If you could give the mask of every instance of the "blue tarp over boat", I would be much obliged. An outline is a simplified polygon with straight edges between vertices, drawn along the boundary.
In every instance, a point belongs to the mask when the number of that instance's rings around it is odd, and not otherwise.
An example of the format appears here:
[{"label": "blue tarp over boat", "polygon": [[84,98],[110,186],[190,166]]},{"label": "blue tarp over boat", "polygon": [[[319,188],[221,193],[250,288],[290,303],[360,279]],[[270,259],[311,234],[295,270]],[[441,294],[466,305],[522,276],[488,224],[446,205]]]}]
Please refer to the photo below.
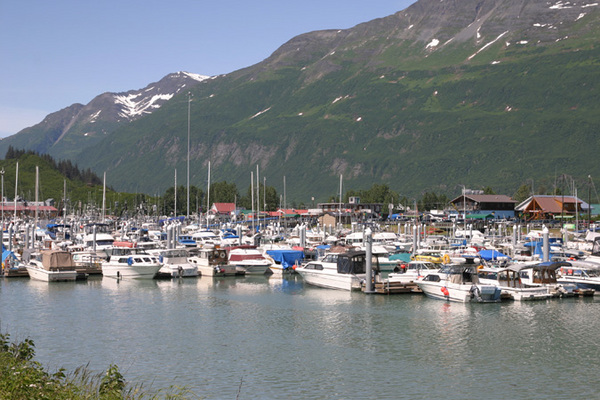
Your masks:
[{"label": "blue tarp over boat", "polygon": [[495,250],[480,250],[478,254],[483,259],[487,261],[494,260],[501,258],[506,258],[511,259],[508,256]]},{"label": "blue tarp over boat", "polygon": [[267,250],[266,252],[276,263],[281,264],[284,269],[293,267],[296,263],[300,264],[300,263],[304,258],[304,252],[299,250]]}]

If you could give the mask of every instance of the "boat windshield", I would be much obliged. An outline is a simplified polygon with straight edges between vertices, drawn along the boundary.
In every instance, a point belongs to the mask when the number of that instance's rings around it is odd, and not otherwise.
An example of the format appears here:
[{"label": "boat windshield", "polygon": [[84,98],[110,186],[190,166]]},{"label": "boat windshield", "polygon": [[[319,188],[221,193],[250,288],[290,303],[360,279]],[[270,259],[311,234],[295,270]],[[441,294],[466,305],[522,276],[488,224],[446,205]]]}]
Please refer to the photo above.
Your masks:
[{"label": "boat windshield", "polygon": [[326,254],[321,261],[324,262],[337,263],[338,258],[338,254]]}]

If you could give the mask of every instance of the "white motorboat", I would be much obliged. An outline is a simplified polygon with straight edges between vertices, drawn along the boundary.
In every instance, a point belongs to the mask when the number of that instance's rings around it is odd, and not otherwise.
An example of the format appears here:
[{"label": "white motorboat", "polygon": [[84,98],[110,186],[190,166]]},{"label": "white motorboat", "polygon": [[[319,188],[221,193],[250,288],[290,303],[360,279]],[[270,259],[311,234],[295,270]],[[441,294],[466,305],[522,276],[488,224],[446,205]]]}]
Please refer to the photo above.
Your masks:
[{"label": "white motorboat", "polygon": [[578,289],[592,289],[596,291],[600,290],[600,268],[594,266],[590,264],[585,266],[584,263],[580,263],[576,262],[570,262],[571,266],[561,266],[559,272],[560,276],[557,277],[557,282],[563,284],[573,284],[577,285]]},{"label": "white motorboat", "polygon": [[508,296],[511,300],[520,301],[545,300],[552,296],[545,287],[527,287],[522,284],[519,274],[521,270],[529,266],[525,264],[511,264],[506,267],[500,268],[491,268],[487,267],[478,269],[478,273],[479,281],[484,284],[492,284],[498,286],[501,290],[502,294]]},{"label": "white motorboat", "polygon": [[264,275],[267,271],[271,272],[269,268],[272,264],[272,261],[268,259],[256,248],[234,248],[229,251],[228,264],[235,266],[237,271],[243,274],[252,275]]},{"label": "white motorboat", "polygon": [[496,285],[486,284],[479,283],[476,267],[467,263],[462,265],[449,265],[443,268],[438,272],[428,274],[422,279],[415,282],[420,289],[429,297],[442,300],[458,302],[478,302],[483,303],[500,301],[501,291]]},{"label": "white motorboat", "polygon": [[[308,284],[325,288],[347,290],[360,290],[366,279],[366,253],[363,251],[352,251],[335,255],[336,259],[335,268],[334,269],[332,263],[324,260],[318,261],[312,261],[300,267],[296,268],[296,272],[300,274],[305,282]],[[378,272],[377,260],[377,256],[372,257],[372,266],[374,275]]]},{"label": "white motorboat", "polygon": [[103,276],[111,277],[119,279],[123,278],[128,279],[153,279],[162,266],[157,257],[149,254],[145,250],[135,247],[113,247],[110,251],[110,255],[108,260],[102,263],[102,270]]},{"label": "white motorboat", "polygon": [[191,237],[195,242],[197,247],[204,247],[208,245],[211,246],[216,246],[221,244],[221,239],[218,235],[208,229],[207,231],[198,231],[192,234],[191,233]]},{"label": "white motorboat", "polygon": [[215,248],[210,247],[194,249],[190,254],[188,261],[197,267],[199,275],[204,276],[211,276],[215,277],[222,276],[228,276],[242,274],[237,272],[235,266],[227,264],[227,252],[225,249]]},{"label": "white motorboat", "polygon": [[411,284],[428,274],[437,272],[440,268],[439,264],[435,264],[427,261],[411,261],[407,263],[401,263],[393,272],[388,274],[387,280],[390,283],[394,283]]},{"label": "white motorboat", "polygon": [[31,258],[26,266],[30,278],[37,280],[49,282],[64,281],[75,281],[78,275],[75,264],[70,253],[66,251],[58,250],[46,250],[39,253],[33,253]]},{"label": "white motorboat", "polygon": [[162,275],[174,278],[185,277],[198,277],[198,266],[188,261],[189,255],[187,249],[169,249],[160,251],[159,256],[159,261],[163,264],[158,273],[162,276]]}]

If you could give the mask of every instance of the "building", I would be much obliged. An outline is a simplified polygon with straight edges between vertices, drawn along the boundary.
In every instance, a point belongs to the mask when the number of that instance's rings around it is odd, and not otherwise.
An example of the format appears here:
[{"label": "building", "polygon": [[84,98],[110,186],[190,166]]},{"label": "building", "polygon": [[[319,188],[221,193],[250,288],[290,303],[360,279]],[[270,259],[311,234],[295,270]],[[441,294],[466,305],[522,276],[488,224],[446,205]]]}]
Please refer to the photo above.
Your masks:
[{"label": "building", "polygon": [[38,218],[56,218],[58,215],[58,211],[55,207],[44,202],[37,202],[37,206],[35,202],[26,202],[18,201],[17,203],[13,202],[4,202],[0,203],[0,211],[5,217],[17,215],[19,217],[34,217],[37,209]]},{"label": "building", "polygon": [[466,190],[465,193],[454,199],[450,202],[453,208],[460,214],[466,214],[466,218],[475,218],[479,217],[484,218],[506,219],[515,217],[515,206],[517,202],[510,197],[505,195],[473,194]]},{"label": "building", "polygon": [[563,218],[568,219],[574,218],[577,214],[584,218],[588,215],[589,209],[589,205],[581,200],[574,196],[566,196],[562,195],[558,196],[548,195],[536,195],[530,197],[516,206],[516,211],[526,220],[543,220]]},{"label": "building", "polygon": [[319,203],[318,207],[323,213],[340,214],[340,209],[343,216],[370,218],[371,217],[379,218],[381,216],[383,208],[383,204],[379,203],[360,203],[359,198],[351,198],[352,201],[348,203]]}]

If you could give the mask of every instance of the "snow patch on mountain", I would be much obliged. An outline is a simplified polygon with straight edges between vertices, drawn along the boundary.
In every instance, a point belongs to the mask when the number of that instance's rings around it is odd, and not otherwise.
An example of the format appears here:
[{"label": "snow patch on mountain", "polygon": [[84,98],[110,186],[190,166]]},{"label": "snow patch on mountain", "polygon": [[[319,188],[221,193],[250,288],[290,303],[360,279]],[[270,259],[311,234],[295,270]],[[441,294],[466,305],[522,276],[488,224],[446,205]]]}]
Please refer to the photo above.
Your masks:
[{"label": "snow patch on mountain", "polygon": [[475,53],[468,57],[468,60],[471,60],[473,58],[482,51],[488,47],[496,42],[509,32],[510,31],[505,31],[496,38],[490,42],[486,44]]},{"label": "snow patch on mountain", "polygon": [[155,109],[159,108],[161,104],[157,104],[158,101],[169,101],[173,96],[173,94],[160,94],[154,95],[148,98],[144,97],[140,99],[141,93],[134,93],[136,94],[122,95],[115,95],[115,103],[121,105],[122,109],[119,113],[119,116],[130,119],[138,117],[144,114],[150,114]]},{"label": "snow patch on mountain", "polygon": [[268,108],[257,113],[251,117],[249,118],[252,119],[253,119],[265,113],[271,109],[273,107],[268,107]]},{"label": "snow patch on mountain", "polygon": [[205,80],[211,78],[211,76],[208,76],[192,73],[187,72],[183,71],[178,72],[185,75],[186,75],[195,80],[200,82]]}]

